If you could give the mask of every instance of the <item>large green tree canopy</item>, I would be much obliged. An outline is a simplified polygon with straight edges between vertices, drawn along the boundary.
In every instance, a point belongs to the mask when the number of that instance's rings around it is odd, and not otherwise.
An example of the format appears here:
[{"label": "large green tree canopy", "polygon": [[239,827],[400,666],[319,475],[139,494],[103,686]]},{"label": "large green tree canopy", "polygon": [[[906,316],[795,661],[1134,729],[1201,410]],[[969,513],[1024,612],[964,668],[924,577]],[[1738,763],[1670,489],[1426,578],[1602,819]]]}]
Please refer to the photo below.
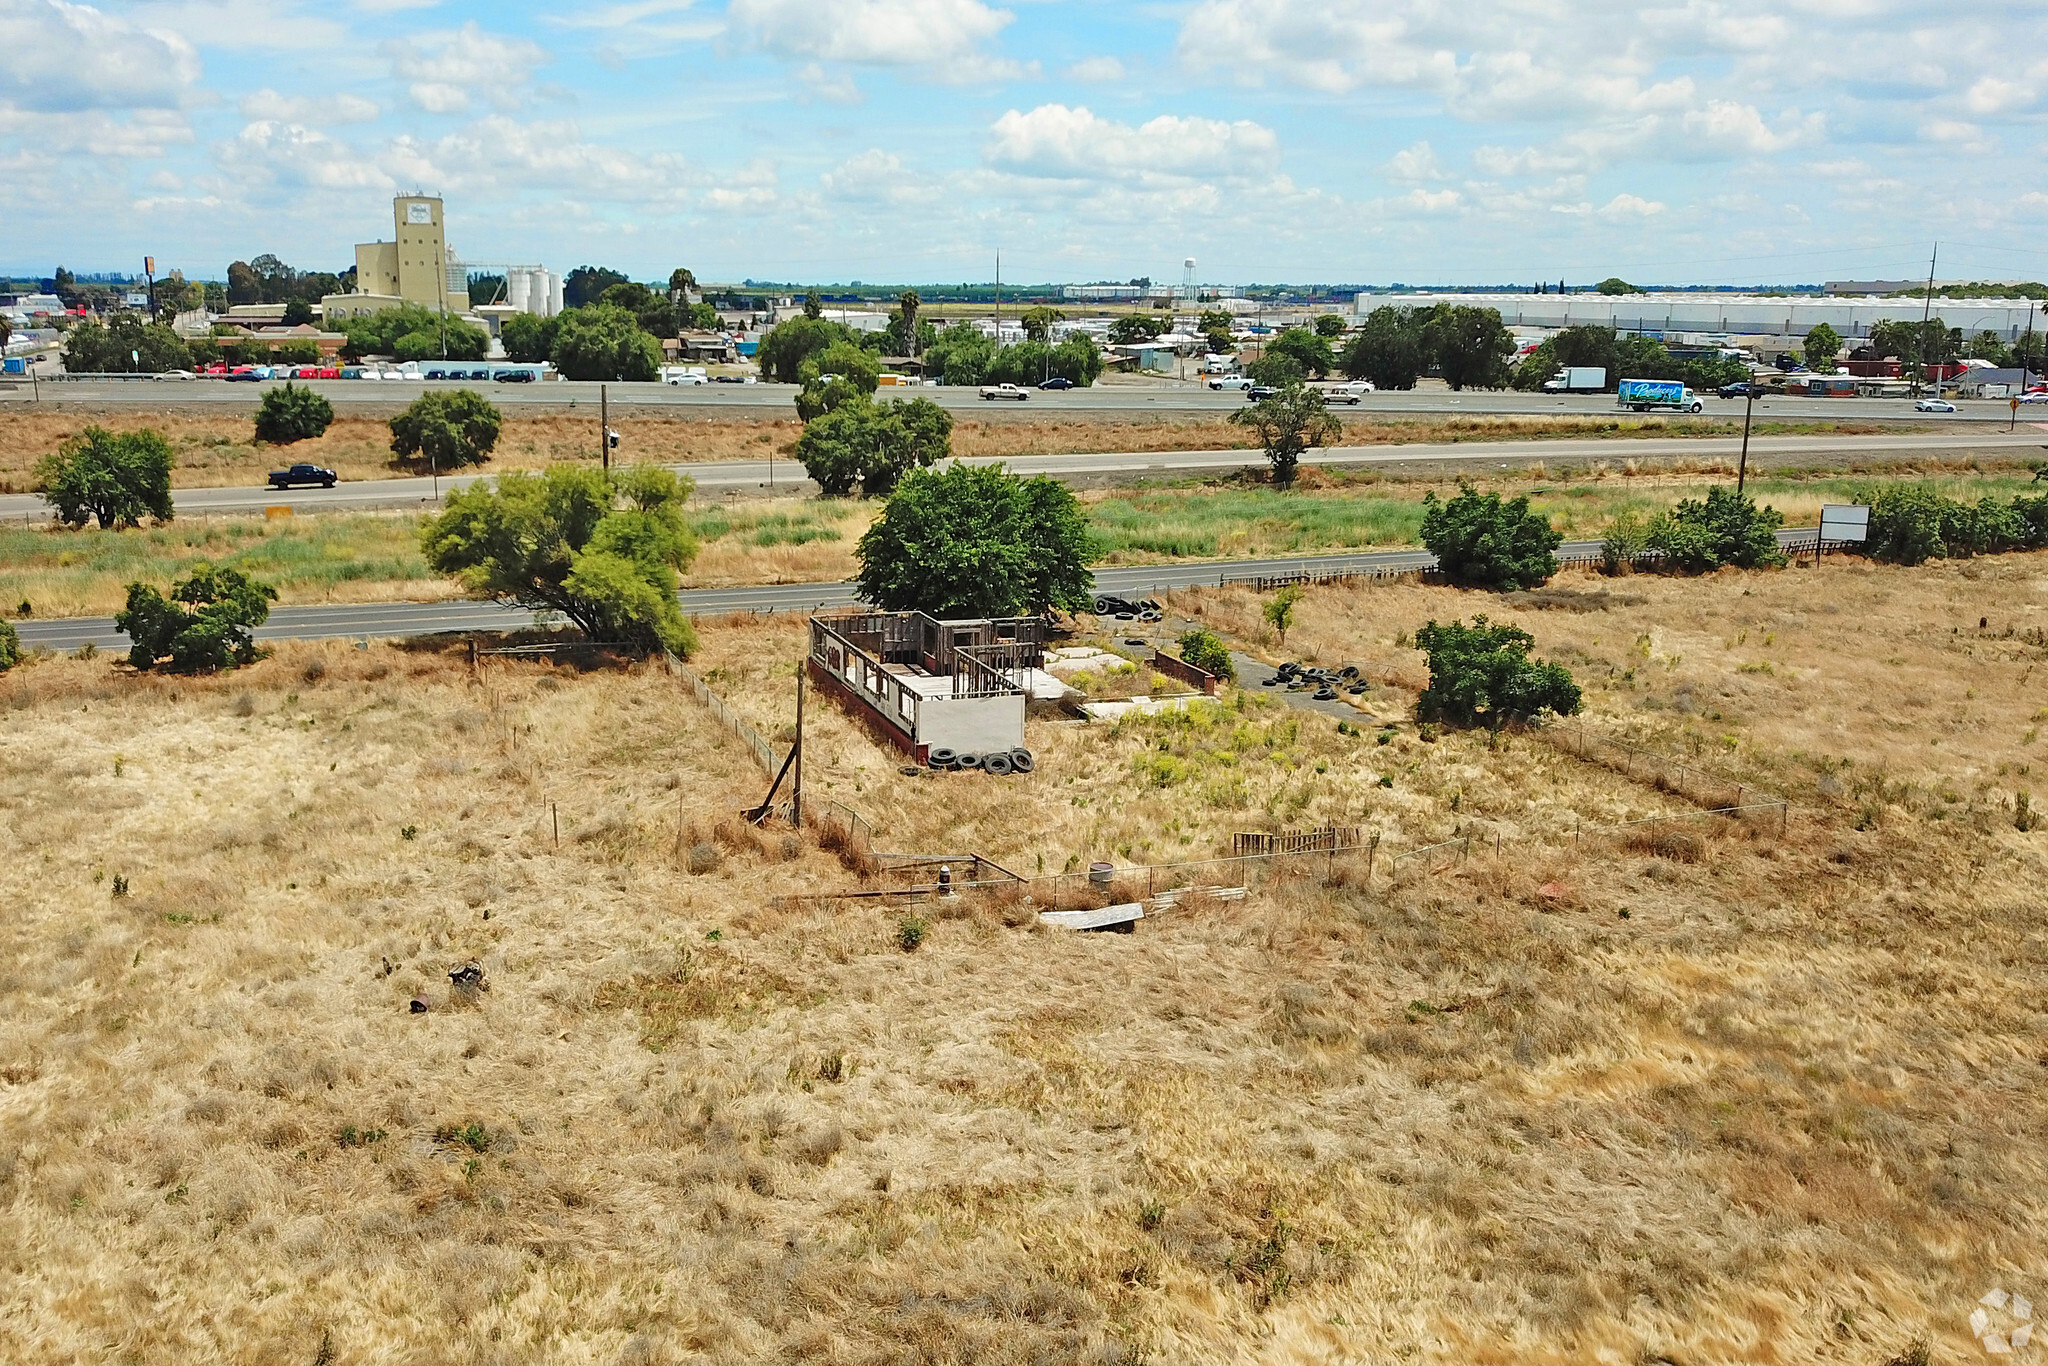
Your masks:
[{"label": "large green tree canopy", "polygon": [[611,474],[585,467],[556,466],[541,474],[512,473],[449,495],[445,512],[425,524],[421,540],[428,563],[439,572],[456,575],[471,594],[564,614],[592,640],[625,643],[687,655],[696,641],[676,598],[680,572],[694,559],[698,546],[681,510],[692,485],[663,467],[634,467]]},{"label": "large green tree canopy", "polygon": [[1049,478],[1018,479],[997,466],[954,465],[944,470],[918,470],[906,475],[855,550],[861,566],[856,582],[864,599],[888,610],[918,610],[943,618],[1011,616],[1025,611],[1082,610],[1092,603],[1093,581],[1089,571],[1090,543],[1086,520],[1070,490]]}]

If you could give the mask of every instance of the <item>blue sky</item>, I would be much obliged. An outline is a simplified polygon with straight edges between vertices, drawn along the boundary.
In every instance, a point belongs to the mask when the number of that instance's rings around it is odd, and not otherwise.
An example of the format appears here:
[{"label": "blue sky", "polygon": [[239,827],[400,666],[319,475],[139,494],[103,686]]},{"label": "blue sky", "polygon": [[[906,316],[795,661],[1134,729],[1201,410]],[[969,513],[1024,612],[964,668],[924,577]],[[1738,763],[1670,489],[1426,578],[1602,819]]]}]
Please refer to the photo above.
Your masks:
[{"label": "blue sky", "polygon": [[2025,0],[1943,8],[1888,0],[1532,0],[1455,4],[1447,0],[1008,0],[643,0],[545,7],[429,0],[152,0],[142,3],[0,0],[0,269],[132,268],[142,255],[216,279],[230,260],[269,251],[302,268],[341,269],[355,241],[390,235],[390,194],[416,188],[445,195],[451,243],[476,263],[609,264],[650,279],[686,263],[705,279],[986,280],[1000,246],[1007,280],[1176,279],[1190,254],[1203,281],[1479,282],[1516,280],[1788,281],[1924,275],[1929,243],[1944,241],[1941,277],[2048,278],[2048,6]]}]

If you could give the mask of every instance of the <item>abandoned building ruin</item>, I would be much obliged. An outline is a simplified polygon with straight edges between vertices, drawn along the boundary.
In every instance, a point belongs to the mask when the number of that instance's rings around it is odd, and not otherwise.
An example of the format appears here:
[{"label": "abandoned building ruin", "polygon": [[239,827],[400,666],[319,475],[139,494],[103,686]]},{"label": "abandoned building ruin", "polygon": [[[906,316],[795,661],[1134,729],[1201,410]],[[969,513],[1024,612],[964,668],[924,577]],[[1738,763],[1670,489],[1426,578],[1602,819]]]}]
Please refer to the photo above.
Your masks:
[{"label": "abandoned building ruin", "polygon": [[1035,678],[1043,679],[1046,622],[1038,617],[941,621],[920,612],[867,611],[811,618],[808,666],[813,685],[837,698],[879,738],[923,763],[934,747],[972,754],[1008,751],[1023,747],[1026,707]]}]

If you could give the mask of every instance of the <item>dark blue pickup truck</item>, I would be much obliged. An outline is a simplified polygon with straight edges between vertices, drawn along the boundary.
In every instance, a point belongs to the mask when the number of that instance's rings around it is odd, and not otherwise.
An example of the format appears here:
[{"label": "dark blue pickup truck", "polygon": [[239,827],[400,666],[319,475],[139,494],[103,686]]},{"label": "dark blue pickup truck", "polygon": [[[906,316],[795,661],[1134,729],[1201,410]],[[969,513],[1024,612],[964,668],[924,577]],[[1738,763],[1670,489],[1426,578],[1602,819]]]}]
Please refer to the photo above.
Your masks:
[{"label": "dark blue pickup truck", "polygon": [[285,470],[270,472],[267,477],[268,487],[284,489],[299,485],[320,485],[327,488],[333,488],[338,480],[335,471],[309,464],[296,464]]}]

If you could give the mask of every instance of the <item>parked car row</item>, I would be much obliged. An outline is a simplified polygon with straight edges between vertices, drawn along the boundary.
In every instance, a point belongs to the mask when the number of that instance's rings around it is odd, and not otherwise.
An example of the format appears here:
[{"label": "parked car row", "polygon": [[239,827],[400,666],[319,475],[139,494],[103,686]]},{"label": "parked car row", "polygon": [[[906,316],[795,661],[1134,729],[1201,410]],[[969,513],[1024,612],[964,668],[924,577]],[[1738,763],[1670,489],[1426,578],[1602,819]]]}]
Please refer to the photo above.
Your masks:
[{"label": "parked car row", "polygon": [[443,363],[422,368],[416,361],[398,364],[322,365],[276,365],[208,366],[197,371],[171,370],[154,376],[160,380],[191,380],[199,378],[218,378],[230,382],[255,382],[288,380],[487,381],[526,384],[540,379],[539,367],[518,365],[450,365]]}]

